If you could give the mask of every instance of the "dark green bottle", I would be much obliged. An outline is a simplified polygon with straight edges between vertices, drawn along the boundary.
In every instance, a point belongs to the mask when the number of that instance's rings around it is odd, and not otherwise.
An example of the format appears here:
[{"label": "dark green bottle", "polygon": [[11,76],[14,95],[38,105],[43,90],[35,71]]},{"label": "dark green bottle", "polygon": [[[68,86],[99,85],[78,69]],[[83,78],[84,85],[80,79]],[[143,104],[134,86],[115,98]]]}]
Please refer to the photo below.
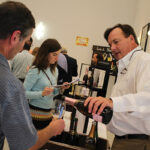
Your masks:
[{"label": "dark green bottle", "polygon": [[[79,100],[67,97],[62,96],[62,99],[67,103],[73,106],[84,115],[86,115],[88,117],[93,118],[93,117],[92,113],[89,113],[88,110],[88,104],[85,108],[84,103],[84,101]],[[105,124],[108,124],[110,121],[112,117],[113,113],[112,109],[109,107],[105,107],[101,114],[100,113],[101,119],[100,123],[101,122]],[[98,110],[100,107],[99,105],[99,107]]]},{"label": "dark green bottle", "polygon": [[67,143],[71,145],[76,145],[77,146],[79,142],[78,141],[79,138],[78,137],[77,130],[78,118],[74,118],[73,121],[73,123],[70,129],[69,133],[68,142]]}]

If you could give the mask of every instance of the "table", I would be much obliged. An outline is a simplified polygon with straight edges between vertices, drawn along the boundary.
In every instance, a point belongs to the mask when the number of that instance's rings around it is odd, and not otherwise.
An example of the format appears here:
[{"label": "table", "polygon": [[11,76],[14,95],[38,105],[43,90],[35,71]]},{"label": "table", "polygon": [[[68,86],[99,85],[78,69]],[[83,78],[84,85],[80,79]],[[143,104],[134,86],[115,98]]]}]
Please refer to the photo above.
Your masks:
[{"label": "table", "polygon": [[[54,137],[45,144],[40,150],[87,150],[89,149],[85,148],[84,147],[85,142],[86,136],[87,135],[79,134],[79,142],[77,146],[66,144],[68,139],[69,133],[67,132],[63,132],[61,135]],[[96,145],[96,149],[94,150],[107,150],[107,140],[99,138],[98,139]]]}]

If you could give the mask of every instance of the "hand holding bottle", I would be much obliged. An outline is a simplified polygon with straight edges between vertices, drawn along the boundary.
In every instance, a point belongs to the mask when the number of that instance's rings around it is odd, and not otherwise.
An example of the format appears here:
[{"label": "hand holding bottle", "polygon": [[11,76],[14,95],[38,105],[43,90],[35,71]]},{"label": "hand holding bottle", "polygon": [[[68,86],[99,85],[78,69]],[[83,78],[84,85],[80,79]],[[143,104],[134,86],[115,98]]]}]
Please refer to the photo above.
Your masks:
[{"label": "hand holding bottle", "polygon": [[[84,106],[84,101],[79,100],[75,99],[74,99],[67,97],[62,96],[62,100],[63,100],[67,103],[73,106],[77,109],[83,114],[89,117],[95,119],[93,120],[99,121],[105,124],[108,124],[110,121],[112,117],[113,113],[112,109],[109,107],[107,107],[111,105],[106,105],[106,107],[104,107],[102,113],[101,111],[101,114],[99,110],[102,110],[100,109],[101,105],[101,102],[99,105],[95,106],[93,102],[96,100],[91,101],[93,100],[90,101],[90,99],[87,99],[86,103],[87,102],[86,104],[85,102],[86,106]],[[94,110],[95,109],[93,114],[92,115],[93,110],[92,106],[93,107],[95,107]],[[89,108],[91,109],[89,113],[88,107]],[[95,113],[97,113],[97,112],[98,111],[99,115]],[[90,107],[88,106],[89,104],[90,106]]]},{"label": "hand holding bottle", "polygon": [[100,115],[106,106],[111,107],[109,108],[113,108],[113,104],[112,100],[111,100],[107,98],[102,97],[98,96],[100,97],[89,97],[85,100],[84,105],[85,106],[89,105],[88,106],[88,112],[91,113]]}]

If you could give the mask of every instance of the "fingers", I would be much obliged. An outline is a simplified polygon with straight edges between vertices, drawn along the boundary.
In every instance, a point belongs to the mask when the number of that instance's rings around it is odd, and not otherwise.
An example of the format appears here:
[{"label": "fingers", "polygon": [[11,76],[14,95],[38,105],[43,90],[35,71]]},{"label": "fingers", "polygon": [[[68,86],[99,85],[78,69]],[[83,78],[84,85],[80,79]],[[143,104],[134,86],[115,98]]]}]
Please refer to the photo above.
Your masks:
[{"label": "fingers", "polygon": [[88,106],[88,112],[91,113],[94,105],[95,108],[93,113],[95,113],[96,109],[95,103],[97,102],[97,97],[89,97],[85,100],[84,105],[85,106],[89,105]]},{"label": "fingers", "polygon": [[55,117],[53,117],[52,121],[56,121],[58,119]]},{"label": "fingers", "polygon": [[54,90],[53,88],[45,87],[42,93],[42,96],[46,96],[52,93]]},{"label": "fingers", "polygon": [[93,114],[97,114],[100,115],[106,106],[108,106],[112,108],[112,104],[113,105],[111,100],[106,98],[100,97],[89,97],[85,100],[84,105],[85,106],[89,105],[88,106],[88,112]]},{"label": "fingers", "polygon": [[68,85],[68,82],[64,82],[63,85],[66,86]]},{"label": "fingers", "polygon": [[67,89],[71,86],[67,84],[69,83],[68,82],[64,82],[63,85],[62,89],[63,87],[63,89]]},{"label": "fingers", "polygon": [[65,125],[64,120],[60,119],[54,121],[57,123],[55,125],[56,130],[54,131],[56,131],[55,136],[58,135],[60,135],[64,129]]},{"label": "fingers", "polygon": [[48,92],[53,92],[55,90],[52,88],[47,87],[44,89]]},{"label": "fingers", "polygon": [[[113,103],[112,100],[106,98],[101,97],[100,101],[98,103],[99,106],[100,106],[100,108],[97,113],[99,116],[107,105],[108,107],[113,108]],[[100,106],[101,105],[101,106]]]},{"label": "fingers", "polygon": [[107,105],[107,103],[100,103],[101,107],[100,105],[100,110],[99,108],[97,113],[99,116]]},{"label": "fingers", "polygon": [[90,102],[93,97],[88,97],[84,102],[84,106],[87,106],[89,102]]},{"label": "fingers", "polygon": [[95,103],[93,109],[92,114],[96,114],[100,105],[101,105],[101,103],[100,99],[96,98],[95,99]]},{"label": "fingers", "polygon": [[55,118],[50,124],[53,134],[53,136],[55,136],[61,134],[64,129],[65,125],[64,120],[60,119],[55,120]]},{"label": "fingers", "polygon": [[97,102],[97,98],[93,97],[95,98],[91,98],[91,99],[88,106],[89,113],[96,113],[97,107],[95,104]]}]

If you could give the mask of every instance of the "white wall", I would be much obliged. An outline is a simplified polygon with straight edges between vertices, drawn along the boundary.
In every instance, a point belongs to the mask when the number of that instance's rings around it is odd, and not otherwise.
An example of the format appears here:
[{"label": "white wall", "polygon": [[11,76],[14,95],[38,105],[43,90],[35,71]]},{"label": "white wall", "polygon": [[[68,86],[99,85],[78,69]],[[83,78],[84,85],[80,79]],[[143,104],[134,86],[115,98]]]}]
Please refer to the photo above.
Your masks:
[{"label": "white wall", "polygon": [[[46,24],[47,28],[46,34],[43,40],[37,41],[33,36],[34,43],[33,47],[40,46],[41,42],[47,38],[56,38],[61,44],[63,46],[67,48],[69,52],[69,54],[77,59],[80,68],[81,63],[90,63],[92,52],[92,46],[95,44],[102,45],[106,46],[107,44],[104,39],[103,34],[106,28],[110,27],[118,23],[126,23],[134,26],[134,21],[137,2],[139,0],[18,0],[23,2],[31,9],[34,16],[37,24],[42,21]],[[76,36],[81,36],[89,38],[89,44],[87,47],[79,46],[75,45]]]},{"label": "white wall", "polygon": [[141,35],[142,27],[146,25],[146,24],[150,22],[150,1],[148,0],[139,0],[139,2],[137,4],[136,14],[134,22],[135,22],[134,25],[135,28],[137,33],[137,36],[140,36]]},{"label": "white wall", "polygon": [[[134,25],[137,32],[137,36],[141,37],[142,27],[146,25],[148,23],[150,23],[150,1],[148,0],[139,0],[139,2],[137,6],[137,12],[136,10],[137,15],[136,13],[135,23]],[[150,38],[149,36],[148,46],[147,44],[147,48],[146,52],[147,50],[150,54]]]}]

